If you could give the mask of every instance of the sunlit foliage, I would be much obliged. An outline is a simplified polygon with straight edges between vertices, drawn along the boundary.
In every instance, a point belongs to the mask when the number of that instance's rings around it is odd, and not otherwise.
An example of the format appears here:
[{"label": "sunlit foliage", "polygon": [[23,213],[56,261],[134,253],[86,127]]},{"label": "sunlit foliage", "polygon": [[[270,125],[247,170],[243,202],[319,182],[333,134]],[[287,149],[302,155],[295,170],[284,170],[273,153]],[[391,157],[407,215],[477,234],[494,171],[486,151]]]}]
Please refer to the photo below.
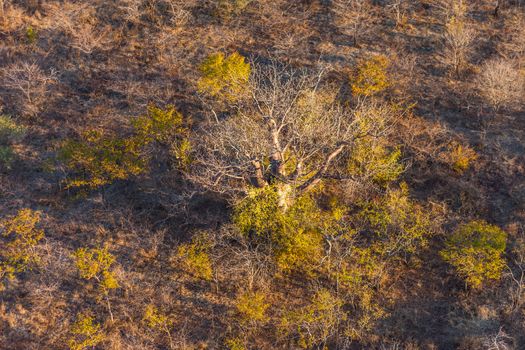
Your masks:
[{"label": "sunlit foliage", "polygon": [[241,322],[264,322],[267,318],[266,311],[270,305],[265,301],[266,297],[264,293],[260,292],[246,292],[238,296],[236,303],[236,307],[239,314],[241,318]]},{"label": "sunlit foliage", "polygon": [[208,93],[212,96],[224,99],[231,102],[235,101],[245,94],[251,69],[249,63],[245,62],[245,58],[237,52],[235,52],[226,57],[223,53],[218,53],[212,54],[204,60],[200,67],[202,76],[198,83],[199,90],[204,93]]},{"label": "sunlit foliage", "polygon": [[72,325],[71,330],[72,335],[68,343],[70,350],[81,350],[93,348],[97,345],[104,340],[105,336],[102,332],[100,324],[94,322],[94,317],[84,314],[78,314],[76,322]]},{"label": "sunlit foliage", "polygon": [[318,348],[322,349],[326,347],[328,339],[337,331],[337,327],[339,323],[345,321],[347,315],[343,312],[341,308],[343,304],[342,300],[333,295],[330,291],[324,289],[317,292],[308,305],[300,309],[289,312],[282,318],[280,328],[283,333],[297,336],[297,344],[303,349]]},{"label": "sunlit foliage", "polygon": [[387,57],[380,55],[375,55],[359,63],[357,69],[357,73],[351,84],[353,94],[360,96],[371,96],[384,90],[390,85],[389,79],[387,74],[387,70],[389,63]]},{"label": "sunlit foliage", "polygon": [[172,105],[164,109],[153,106],[149,106],[147,114],[132,120],[133,134],[127,137],[121,137],[105,133],[98,130],[89,130],[81,135],[80,140],[69,139],[64,142],[59,153],[59,158],[72,173],[77,175],[66,181],[67,188],[76,187],[86,187],[92,189],[109,184],[116,180],[123,180],[146,172],[150,154],[144,149],[149,145],[156,142],[170,147],[179,165],[184,166],[188,164],[189,160],[188,154],[190,147],[187,138],[187,132],[182,115],[175,110]]},{"label": "sunlit foliage", "polygon": [[0,279],[4,276],[10,279],[14,279],[16,273],[24,272],[39,261],[39,257],[35,249],[40,240],[44,237],[44,231],[38,226],[41,219],[41,212],[26,208],[18,211],[15,216],[8,217],[0,220],[0,242],[2,246],[0,250]]},{"label": "sunlit foliage", "polygon": [[446,248],[441,251],[441,256],[456,269],[457,272],[471,287],[478,288],[487,280],[496,280],[500,278],[502,271],[505,266],[505,261],[502,256],[506,247],[507,234],[497,226],[491,225],[482,220],[470,222],[462,225],[454,232],[448,240]]},{"label": "sunlit foliage", "polygon": [[201,279],[209,281],[213,276],[213,268],[209,253],[211,246],[211,242],[205,233],[195,235],[190,243],[184,243],[179,246],[177,252],[177,256],[182,262],[186,270],[195,277]]},{"label": "sunlit foliage", "polygon": [[428,244],[428,239],[432,232],[431,218],[429,213],[412,201],[409,197],[409,191],[406,183],[402,183],[398,189],[390,189],[384,198],[377,202],[371,203],[364,208],[360,215],[370,224],[373,231],[381,241],[380,250],[383,254],[391,256],[399,253],[410,254],[416,253],[420,249]]},{"label": "sunlit foliage", "polygon": [[109,290],[114,289],[119,287],[119,284],[111,268],[115,261],[115,257],[110,253],[108,252],[107,248],[80,248],[74,253],[75,263],[81,277],[88,280],[95,279],[99,285],[100,290],[105,294],[108,294]]}]

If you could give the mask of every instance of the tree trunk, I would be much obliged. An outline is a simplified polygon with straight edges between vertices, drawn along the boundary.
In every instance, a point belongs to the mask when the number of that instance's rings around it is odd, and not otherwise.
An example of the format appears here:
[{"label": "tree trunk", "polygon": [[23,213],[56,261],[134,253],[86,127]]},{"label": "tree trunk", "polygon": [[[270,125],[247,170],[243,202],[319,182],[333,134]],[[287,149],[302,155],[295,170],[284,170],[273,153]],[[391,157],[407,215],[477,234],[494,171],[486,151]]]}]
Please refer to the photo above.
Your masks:
[{"label": "tree trunk", "polygon": [[254,186],[258,188],[262,188],[266,186],[267,184],[266,180],[264,179],[264,175],[262,169],[262,167],[260,161],[255,160],[251,162],[254,168],[254,175],[250,180],[250,181]]}]

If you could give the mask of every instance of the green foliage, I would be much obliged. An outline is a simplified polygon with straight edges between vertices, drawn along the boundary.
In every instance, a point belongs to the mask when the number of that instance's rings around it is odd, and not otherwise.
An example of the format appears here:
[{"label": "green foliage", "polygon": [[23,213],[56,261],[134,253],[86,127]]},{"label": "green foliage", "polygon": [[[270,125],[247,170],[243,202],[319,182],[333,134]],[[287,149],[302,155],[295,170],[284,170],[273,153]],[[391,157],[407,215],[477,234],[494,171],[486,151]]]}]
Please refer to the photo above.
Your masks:
[{"label": "green foliage", "polygon": [[154,141],[166,144],[170,143],[174,139],[181,138],[186,135],[188,130],[184,125],[184,117],[173,106],[169,105],[164,109],[152,105],[147,108],[147,114],[132,120],[132,124],[135,134],[136,143],[140,145],[146,145]]},{"label": "green foliage", "polygon": [[248,4],[254,0],[217,0],[216,15],[222,18],[230,18],[231,16],[240,14]]},{"label": "green foliage", "polygon": [[357,68],[357,73],[351,85],[353,94],[360,96],[371,96],[384,90],[390,85],[389,79],[387,74],[387,70],[389,63],[387,57],[380,55],[376,55],[360,62]]},{"label": "green foliage", "polygon": [[183,117],[172,106],[162,109],[154,106],[150,106],[146,115],[139,117],[132,121],[134,134],[129,137],[120,137],[112,135],[106,135],[96,130],[90,130],[82,134],[80,141],[70,139],[63,143],[59,153],[59,159],[64,162],[67,168],[78,175],[72,179],[67,181],[67,187],[86,187],[92,189],[111,183],[116,180],[123,180],[144,173],[147,169],[148,157],[144,148],[154,142],[170,145],[181,167],[187,165],[189,161],[189,153],[190,147],[187,137],[187,130],[183,125]]},{"label": "green foliage", "polygon": [[10,116],[0,115],[0,144],[8,144],[17,141],[24,136],[26,132],[26,128],[22,126],[17,124]]},{"label": "green foliage", "polygon": [[226,57],[223,53],[218,53],[212,54],[204,60],[200,67],[202,76],[198,83],[198,87],[200,92],[209,94],[214,97],[218,97],[232,103],[237,100],[246,93],[249,76],[251,71],[250,64],[245,62],[245,58],[237,52],[235,52]]},{"label": "green foliage", "polygon": [[32,26],[28,26],[26,30],[26,37],[28,44],[32,44],[36,42],[38,36],[37,32]]},{"label": "green foliage", "polygon": [[389,152],[388,148],[373,138],[368,137],[357,140],[349,161],[348,170],[353,175],[366,176],[371,177],[376,183],[385,184],[394,181],[401,175],[404,170],[403,164],[400,163],[401,153],[399,147]]},{"label": "green foliage", "polygon": [[306,195],[294,199],[293,203],[287,208],[280,206],[279,186],[267,186],[261,189],[251,189],[249,195],[235,206],[233,221],[242,234],[261,238],[273,247],[277,264],[281,270],[286,271],[297,269],[307,272],[311,272],[313,267],[318,263],[322,256],[323,250],[323,236],[324,224],[329,221],[330,213],[323,213],[318,207],[311,195]]},{"label": "green foliage", "polygon": [[345,320],[347,316],[341,309],[343,302],[327,290],[324,289],[317,292],[310,304],[300,309],[289,312],[282,318],[280,327],[283,334],[292,334],[297,333],[298,339],[298,345],[302,348],[324,348],[328,339],[335,333],[339,323]]},{"label": "green foliage", "polygon": [[2,247],[0,250],[0,278],[4,276],[10,279],[14,279],[16,273],[24,272],[39,261],[39,258],[35,248],[39,242],[44,236],[44,231],[38,228],[41,217],[41,212],[25,208],[18,211],[17,215],[0,220],[0,241]]},{"label": "green foliage", "polygon": [[381,260],[381,255],[374,243],[369,247],[353,247],[348,255],[329,270],[339,287],[340,294],[345,296],[344,300],[348,302],[352,307],[353,312],[349,318],[346,333],[351,339],[363,339],[371,331],[376,321],[386,315],[384,308],[378,302],[378,285],[379,287],[386,267],[384,261]]},{"label": "green foliage", "polygon": [[265,303],[265,295],[261,292],[247,292],[242,294],[237,298],[236,305],[237,310],[241,317],[241,322],[245,323],[252,322],[263,322],[267,320],[266,311],[271,304]]},{"label": "green foliage", "polygon": [[177,256],[181,259],[186,270],[198,278],[208,281],[212,279],[213,273],[212,264],[209,255],[209,251],[211,247],[211,243],[209,240],[208,236],[204,234],[199,234],[193,237],[191,243],[181,244],[178,249]]},{"label": "green foliage", "polygon": [[0,168],[10,169],[13,162],[15,158],[15,152],[14,152],[11,144],[19,140],[24,136],[26,132],[26,128],[17,124],[12,118],[4,115],[0,115]]},{"label": "green foliage", "polygon": [[449,146],[447,155],[446,156],[448,162],[453,169],[460,174],[464,173],[470,166],[471,163],[477,159],[477,155],[475,151],[471,148],[467,146],[463,146],[460,144],[454,143]]},{"label": "green foliage", "polygon": [[410,200],[409,195],[408,186],[403,182],[398,190],[388,190],[386,196],[378,202],[368,204],[362,211],[360,215],[370,226],[372,230],[381,240],[381,245],[377,247],[383,254],[392,255],[399,253],[416,253],[421,247],[425,247],[428,243],[428,238],[432,232],[432,228],[430,214],[426,212],[416,204]]},{"label": "green foliage", "polygon": [[505,250],[507,234],[497,226],[491,225],[484,221],[480,220],[461,225],[448,240],[445,249],[440,252],[443,259],[452,265],[460,276],[464,278],[469,285],[475,288],[479,287],[487,280],[491,279],[496,280],[500,278],[502,270],[505,266],[505,262],[502,256]]},{"label": "green foliage", "polygon": [[15,154],[10,146],[1,146],[0,144],[0,168],[11,169],[12,164],[15,158]]},{"label": "green foliage", "polygon": [[63,161],[69,170],[76,172],[78,176],[67,181],[67,188],[81,187],[85,187],[93,189],[110,183],[116,180],[121,180],[126,179],[133,175],[137,175],[143,173],[146,165],[144,160],[140,156],[140,150],[134,139],[128,139],[105,135],[101,132],[96,130],[90,130],[82,134],[81,141],[71,140],[67,140],[63,145],[59,154],[59,159]]},{"label": "green foliage", "polygon": [[78,314],[76,322],[72,325],[71,330],[72,336],[68,343],[70,350],[83,350],[89,348],[93,348],[103,341],[105,337],[101,330],[100,324],[94,322],[94,317],[84,314]]},{"label": "green foliage", "polygon": [[115,289],[119,287],[118,281],[111,270],[111,267],[115,261],[115,257],[110,253],[108,252],[107,248],[94,248],[90,249],[86,248],[80,248],[74,253],[75,263],[81,277],[88,280],[94,279],[98,282],[100,290],[106,295],[108,294],[110,289]]},{"label": "green foliage", "polygon": [[167,315],[163,313],[156,307],[152,304],[148,304],[146,308],[144,314],[143,319],[147,326],[152,329],[158,330],[165,331],[169,333],[169,328],[173,325],[174,321]]},{"label": "green foliage", "polygon": [[227,339],[226,342],[225,342],[228,347],[228,349],[233,350],[246,350],[246,348],[242,339],[236,338],[229,338],[231,339]]}]

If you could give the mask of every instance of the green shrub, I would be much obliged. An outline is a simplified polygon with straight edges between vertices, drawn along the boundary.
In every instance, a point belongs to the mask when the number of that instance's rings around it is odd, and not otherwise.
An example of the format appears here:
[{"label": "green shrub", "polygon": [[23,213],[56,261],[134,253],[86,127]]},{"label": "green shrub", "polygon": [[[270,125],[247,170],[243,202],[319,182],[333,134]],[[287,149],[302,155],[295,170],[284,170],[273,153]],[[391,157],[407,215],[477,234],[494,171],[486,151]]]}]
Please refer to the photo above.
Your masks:
[{"label": "green shrub", "polygon": [[292,203],[286,208],[280,205],[281,199],[277,186],[267,186],[261,189],[251,189],[249,195],[235,206],[233,221],[242,234],[262,240],[272,246],[278,267],[283,271],[300,270],[311,273],[313,268],[320,260],[323,253],[323,232],[326,223],[330,221],[331,213],[326,213],[320,210],[311,195],[305,195],[294,199]]},{"label": "green shrub", "polygon": [[381,241],[379,248],[382,253],[391,256],[400,253],[407,253],[412,254],[417,252],[421,248],[427,246],[428,242],[428,237],[433,233],[430,214],[422,209],[415,203],[410,200],[409,195],[408,187],[406,183],[402,183],[399,189],[393,190],[389,189],[385,197],[374,203],[367,204],[360,214],[370,226],[371,229]]},{"label": "green shrub", "polygon": [[0,144],[0,169],[4,168],[5,169],[11,169],[12,164],[15,159],[15,154],[10,146],[1,146]]},{"label": "green shrub", "polygon": [[180,245],[177,252],[177,256],[181,259],[184,266],[187,271],[197,278],[199,278],[208,281],[212,279],[213,275],[213,270],[211,260],[209,255],[209,251],[211,247],[211,243],[207,235],[203,233],[204,234],[199,234],[193,237],[191,243],[185,243]]},{"label": "green shrub", "polygon": [[265,295],[261,292],[247,292],[240,295],[239,296],[236,301],[236,306],[237,310],[241,317],[241,322],[245,323],[262,322],[266,321],[267,319],[266,311],[270,305],[265,302]]},{"label": "green shrub", "polygon": [[283,333],[292,335],[296,334],[298,338],[298,344],[301,348],[308,349],[315,348],[322,349],[326,348],[329,338],[336,333],[338,324],[346,319],[346,315],[342,310],[343,302],[329,291],[324,289],[317,292],[311,301],[310,304],[302,308],[287,313],[281,320],[280,328]]},{"label": "green shrub", "polygon": [[353,94],[360,96],[370,96],[385,90],[390,84],[387,73],[387,69],[389,64],[388,59],[384,56],[380,55],[376,55],[360,62],[357,68],[357,73],[351,84]]},{"label": "green shrub", "polygon": [[71,330],[72,335],[68,343],[70,350],[77,350],[92,349],[105,339],[105,335],[102,333],[100,324],[94,322],[94,317],[84,314],[78,314],[76,322],[72,325]]},{"label": "green shrub", "polygon": [[202,76],[198,83],[199,91],[230,102],[236,101],[246,93],[249,76],[251,71],[250,64],[245,62],[245,58],[237,52],[235,52],[226,57],[223,53],[216,53],[207,57],[201,65],[200,69]]},{"label": "green shrub", "polygon": [[24,136],[26,132],[26,128],[22,126],[17,124],[13,119],[8,116],[0,115],[0,144],[9,144],[17,141]]},{"label": "green shrub", "polygon": [[366,176],[372,178],[372,180],[378,183],[383,184],[394,181],[401,175],[404,170],[404,166],[400,163],[401,153],[399,148],[392,150],[383,145],[372,138],[362,138],[356,142],[349,161],[348,170],[353,175]]},{"label": "green shrub", "polygon": [[216,0],[216,15],[221,18],[228,19],[234,15],[238,15],[254,0]]},{"label": "green shrub", "polygon": [[500,278],[502,271],[505,266],[505,261],[502,256],[505,250],[507,234],[497,226],[491,225],[484,221],[480,220],[461,225],[452,235],[448,240],[446,244],[446,248],[441,251],[441,256],[456,269],[457,273],[471,286],[475,288],[479,287],[487,280],[496,280]]},{"label": "green shrub", "polygon": [[88,280],[92,279],[96,280],[102,293],[106,295],[110,292],[108,291],[119,287],[118,282],[113,272],[111,271],[111,267],[115,261],[115,258],[112,254],[108,252],[107,248],[94,248],[90,249],[86,248],[80,248],[74,253],[75,263],[81,277]]},{"label": "green shrub", "polygon": [[2,247],[0,250],[0,279],[4,276],[10,279],[14,279],[16,273],[24,272],[39,261],[39,257],[35,249],[40,240],[44,237],[44,232],[38,227],[41,217],[41,212],[26,208],[18,211],[17,215],[0,220],[0,242]]},{"label": "green shrub", "polygon": [[31,44],[35,43],[38,37],[37,31],[36,31],[31,25],[27,27],[26,32],[26,37],[28,44]]},{"label": "green shrub", "polygon": [[75,176],[66,182],[67,188],[84,187],[92,189],[111,183],[116,180],[123,180],[144,173],[147,169],[150,152],[146,152],[146,147],[153,143],[159,143],[171,149],[175,156],[179,166],[186,166],[189,161],[189,155],[190,146],[187,137],[187,129],[183,124],[183,116],[175,110],[173,106],[162,109],[154,106],[150,106],[146,115],[138,117],[132,121],[133,133],[130,137],[121,137],[105,134],[97,130],[89,130],[81,135],[80,140],[69,139],[64,142],[59,152],[58,157]]},{"label": "green shrub", "polygon": [[77,141],[71,139],[64,142],[59,153],[59,158],[71,172],[75,172],[76,176],[66,182],[66,188],[85,187],[93,189],[114,182],[112,181],[126,179],[131,176],[143,173],[146,169],[146,162],[140,155],[140,147],[133,139],[121,138],[111,135],[106,135],[99,131],[95,130],[89,130],[81,135],[81,139]]}]

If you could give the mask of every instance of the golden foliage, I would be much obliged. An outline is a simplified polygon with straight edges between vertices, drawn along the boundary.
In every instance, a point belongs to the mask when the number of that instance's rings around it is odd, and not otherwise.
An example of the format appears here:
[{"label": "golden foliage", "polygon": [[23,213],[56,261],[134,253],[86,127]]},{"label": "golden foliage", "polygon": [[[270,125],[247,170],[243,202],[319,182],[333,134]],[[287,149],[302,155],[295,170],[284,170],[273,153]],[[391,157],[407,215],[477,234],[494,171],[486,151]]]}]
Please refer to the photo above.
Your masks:
[{"label": "golden foliage", "polygon": [[86,248],[80,248],[74,253],[75,263],[81,277],[88,280],[94,279],[98,282],[100,290],[107,295],[109,290],[118,288],[119,286],[118,282],[112,271],[110,270],[116,258],[110,253],[108,252],[107,248],[94,248],[90,249]]},{"label": "golden foliage", "polygon": [[187,271],[197,278],[199,278],[208,281],[212,279],[213,275],[213,268],[209,254],[209,250],[211,247],[211,243],[206,234],[202,233],[193,237],[191,243],[185,243],[180,245],[177,252],[177,256],[182,260],[183,264]]},{"label": "golden foliage", "polygon": [[375,55],[359,63],[357,69],[357,73],[351,84],[353,94],[360,96],[371,96],[385,90],[390,84],[387,73],[387,69],[389,64],[388,60],[385,56],[379,55]]},{"label": "golden foliage", "polygon": [[446,248],[441,251],[441,255],[443,259],[452,265],[460,276],[464,278],[469,285],[475,288],[479,288],[486,280],[496,280],[500,278],[502,271],[505,266],[505,261],[502,256],[506,247],[507,234],[497,226],[491,225],[482,220],[477,221],[472,221],[459,227],[448,240]]},{"label": "golden foliage", "polygon": [[84,314],[79,314],[75,323],[72,325],[71,330],[72,336],[68,342],[69,348],[71,350],[83,350],[89,348],[93,348],[105,339],[105,335],[102,333],[100,324],[94,322],[94,317]]},{"label": "golden foliage", "polygon": [[218,97],[227,101],[232,102],[236,101],[246,93],[249,76],[251,71],[250,64],[245,62],[245,58],[237,52],[235,52],[226,57],[223,53],[215,53],[206,58],[200,67],[202,76],[198,83],[198,87],[200,92],[209,94],[214,97]]},{"label": "golden foliage", "polygon": [[17,215],[0,220],[0,227],[1,231],[0,241],[2,244],[0,251],[0,277],[5,276],[10,279],[14,279],[16,273],[24,272],[39,261],[39,258],[35,248],[44,235],[43,229],[37,228],[41,218],[41,212],[25,208],[18,211]]},{"label": "golden foliage", "polygon": [[236,301],[236,306],[237,310],[241,317],[241,322],[263,322],[267,320],[266,311],[270,305],[265,302],[266,295],[261,292],[246,292],[239,295]]}]

